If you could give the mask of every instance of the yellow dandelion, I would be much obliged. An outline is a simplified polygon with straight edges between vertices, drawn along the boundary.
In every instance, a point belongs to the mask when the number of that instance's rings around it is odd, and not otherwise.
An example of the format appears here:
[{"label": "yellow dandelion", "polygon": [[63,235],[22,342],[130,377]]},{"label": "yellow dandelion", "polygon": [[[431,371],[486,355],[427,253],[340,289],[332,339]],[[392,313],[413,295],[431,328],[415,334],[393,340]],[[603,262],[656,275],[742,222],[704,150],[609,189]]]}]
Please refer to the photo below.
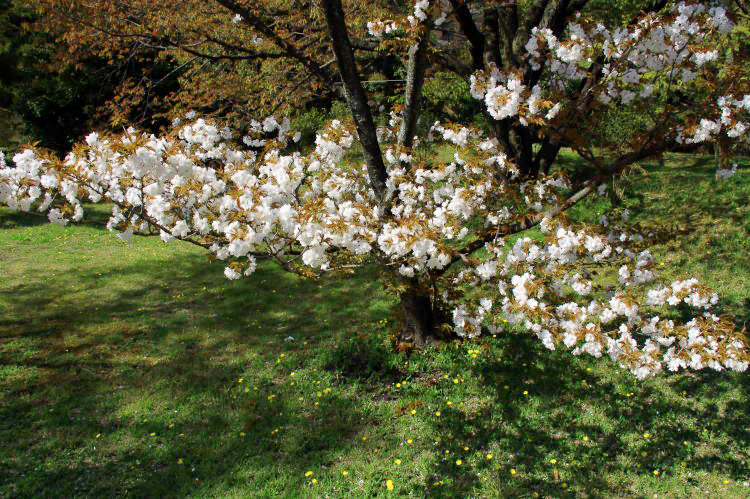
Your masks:
[{"label": "yellow dandelion", "polygon": [[349,471],[344,470],[343,472],[342,470],[342,476],[347,476],[349,475]]},{"label": "yellow dandelion", "polygon": [[512,475],[516,475],[517,473],[517,471],[516,470],[512,468],[511,470],[510,468],[510,474]]},{"label": "yellow dandelion", "polygon": [[450,406],[451,405],[454,403],[451,401],[447,401],[446,404]]},{"label": "yellow dandelion", "polygon": [[244,378],[239,378],[238,381],[238,383],[242,383],[244,382]]},{"label": "yellow dandelion", "polygon": [[464,446],[463,449],[464,451],[468,451],[470,448],[468,446]]},{"label": "yellow dandelion", "polygon": [[394,462],[396,465],[400,465],[402,461],[399,459],[395,459]]},{"label": "yellow dandelion", "polygon": [[413,440],[411,439],[409,439],[405,442],[409,445],[411,445],[413,442]]},{"label": "yellow dandelion", "polygon": [[366,441],[368,437],[364,436],[362,437],[362,441]]},{"label": "yellow dandelion", "polygon": [[457,466],[461,466],[463,463],[464,462],[460,459],[457,459],[455,462],[455,463]]},{"label": "yellow dandelion", "polygon": [[317,484],[318,480],[315,478],[314,477],[311,481],[311,483],[314,484],[312,485]]},{"label": "yellow dandelion", "polygon": [[414,409],[413,409],[410,411],[412,415],[414,415],[418,412]]},{"label": "yellow dandelion", "polygon": [[394,486],[393,481],[389,479],[389,480],[386,481],[386,486],[387,490],[391,491],[394,490]]},{"label": "yellow dandelion", "polygon": [[660,475],[660,471],[659,470],[655,470],[652,472],[654,476],[658,476]]},{"label": "yellow dandelion", "polygon": [[549,462],[553,465],[557,464],[557,460],[555,459],[551,459]]},{"label": "yellow dandelion", "polygon": [[649,439],[651,435],[650,433],[644,433],[643,436],[644,439]]},{"label": "yellow dandelion", "polygon": [[523,395],[528,395],[529,392],[526,390],[524,390],[523,393]]},{"label": "yellow dandelion", "polygon": [[493,458],[493,454],[489,453],[485,455],[487,460],[492,460]]},{"label": "yellow dandelion", "polygon": [[307,471],[304,476],[306,477],[310,477],[315,473],[312,471]]},{"label": "yellow dandelion", "polygon": [[459,382],[460,381],[456,378],[454,378],[453,381],[454,384],[458,384]]},{"label": "yellow dandelion", "polygon": [[581,439],[584,441],[589,441],[589,437],[587,436],[585,436]]},{"label": "yellow dandelion", "polygon": [[727,479],[725,479],[724,481],[723,479],[723,484],[728,484],[731,482]]},{"label": "yellow dandelion", "polygon": [[435,414],[435,416],[439,417],[441,416],[441,412],[440,411],[436,411]]},{"label": "yellow dandelion", "polygon": [[401,388],[401,383],[396,383],[395,387],[397,388]]},{"label": "yellow dandelion", "polygon": [[97,439],[101,438],[101,434],[99,433],[98,433],[95,438]]},{"label": "yellow dandelion", "polygon": [[290,377],[292,377],[296,376],[296,372],[291,372],[290,375]]},{"label": "yellow dandelion", "polygon": [[151,437],[155,437],[156,435],[156,433],[153,433],[153,432],[148,435]]}]

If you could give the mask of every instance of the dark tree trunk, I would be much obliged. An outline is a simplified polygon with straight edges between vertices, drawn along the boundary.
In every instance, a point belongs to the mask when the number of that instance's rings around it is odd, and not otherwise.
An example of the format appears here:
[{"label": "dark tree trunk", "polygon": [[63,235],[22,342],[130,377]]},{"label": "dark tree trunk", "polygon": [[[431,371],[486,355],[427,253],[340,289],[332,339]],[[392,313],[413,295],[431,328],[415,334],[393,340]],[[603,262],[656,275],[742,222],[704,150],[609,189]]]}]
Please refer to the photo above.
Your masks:
[{"label": "dark tree trunk", "polygon": [[400,296],[400,304],[401,324],[398,333],[398,343],[410,345],[415,349],[421,349],[434,341],[437,324],[436,311],[429,296],[414,282]]},{"label": "dark tree trunk", "polygon": [[324,12],[328,27],[328,33],[332,43],[335,57],[341,78],[344,85],[345,96],[353,116],[359,136],[359,141],[363,147],[366,160],[370,184],[378,199],[382,201],[386,191],[387,174],[377,137],[376,129],[368,103],[367,96],[361,84],[352,47],[348,34],[341,0],[321,0],[320,4]]}]

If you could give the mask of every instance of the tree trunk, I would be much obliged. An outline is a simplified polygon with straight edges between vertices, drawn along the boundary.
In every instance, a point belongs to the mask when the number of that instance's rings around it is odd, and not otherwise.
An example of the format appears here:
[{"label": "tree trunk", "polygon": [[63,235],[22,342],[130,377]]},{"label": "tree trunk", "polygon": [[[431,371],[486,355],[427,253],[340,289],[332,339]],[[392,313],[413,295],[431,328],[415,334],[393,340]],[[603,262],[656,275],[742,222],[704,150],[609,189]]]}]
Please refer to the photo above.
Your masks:
[{"label": "tree trunk", "polygon": [[399,344],[406,344],[415,349],[421,349],[434,341],[434,336],[437,324],[435,311],[430,297],[414,282],[400,296],[401,322],[397,340]]}]

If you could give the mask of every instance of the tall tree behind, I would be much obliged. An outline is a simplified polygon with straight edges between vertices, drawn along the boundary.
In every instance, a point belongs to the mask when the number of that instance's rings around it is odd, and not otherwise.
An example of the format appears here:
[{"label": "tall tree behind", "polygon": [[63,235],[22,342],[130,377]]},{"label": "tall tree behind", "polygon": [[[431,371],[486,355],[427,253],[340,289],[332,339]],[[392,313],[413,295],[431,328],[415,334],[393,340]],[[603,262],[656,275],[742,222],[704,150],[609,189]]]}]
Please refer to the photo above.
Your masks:
[{"label": "tall tree behind", "polygon": [[34,140],[46,147],[61,151],[69,148],[95,121],[95,109],[112,96],[103,82],[98,81],[95,60],[83,61],[78,70],[56,63],[54,40],[47,33],[29,31],[25,28],[37,18],[36,14],[23,2],[13,0],[0,4],[0,65],[3,69],[0,73],[0,117],[2,121],[3,135],[0,139],[0,149],[14,149],[20,142]]}]

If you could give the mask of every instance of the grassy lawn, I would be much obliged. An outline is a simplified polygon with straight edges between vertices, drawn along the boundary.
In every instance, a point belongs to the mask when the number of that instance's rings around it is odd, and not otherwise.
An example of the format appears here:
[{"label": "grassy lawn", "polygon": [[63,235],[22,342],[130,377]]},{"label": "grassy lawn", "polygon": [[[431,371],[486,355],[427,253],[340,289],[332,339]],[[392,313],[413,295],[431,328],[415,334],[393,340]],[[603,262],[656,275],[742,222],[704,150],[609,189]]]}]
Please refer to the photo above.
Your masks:
[{"label": "grassy lawn", "polygon": [[[205,253],[188,246],[139,237],[127,245],[102,228],[54,226],[0,209],[0,497],[422,497],[678,497],[743,498],[750,497],[750,377],[746,374],[703,372],[664,376],[640,382],[611,364],[549,351],[525,335],[511,333],[471,343],[449,345],[410,356],[392,352],[387,339],[393,303],[370,273],[362,272],[356,278],[302,281],[264,262],[251,280],[227,281],[219,264],[208,264]],[[675,155],[624,185],[624,204],[659,241],[655,252],[667,259],[667,277],[695,275],[720,290],[722,310],[744,325],[750,318],[750,162],[733,178],[716,183],[710,158]],[[575,218],[596,218],[608,205],[601,200],[575,207]]]}]

